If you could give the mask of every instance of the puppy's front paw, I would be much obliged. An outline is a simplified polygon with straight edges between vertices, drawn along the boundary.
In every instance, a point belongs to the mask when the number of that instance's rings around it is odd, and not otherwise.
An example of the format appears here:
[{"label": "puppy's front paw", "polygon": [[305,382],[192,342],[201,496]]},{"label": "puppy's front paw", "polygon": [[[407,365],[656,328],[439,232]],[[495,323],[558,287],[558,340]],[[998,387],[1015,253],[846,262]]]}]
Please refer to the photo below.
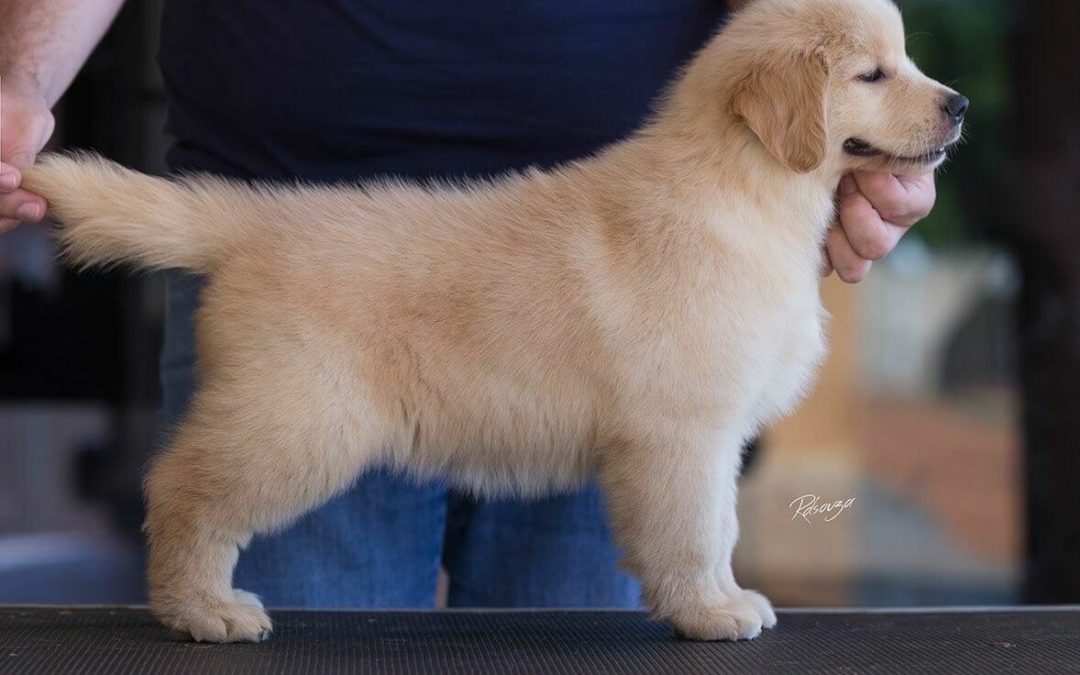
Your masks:
[{"label": "puppy's front paw", "polygon": [[199,642],[259,642],[265,640],[272,631],[272,624],[259,599],[253,594],[236,589],[232,600],[195,598],[152,603],[152,608],[166,626],[186,635]]},{"label": "puppy's front paw", "polygon": [[670,621],[678,637],[682,639],[711,641],[720,640],[747,640],[756,638],[763,628],[772,628],[776,623],[776,617],[769,601],[760,593],[740,589],[731,595],[727,602],[719,605],[692,608],[671,617]]},{"label": "puppy's front paw", "polygon": [[762,627],[765,629],[771,629],[777,624],[777,618],[775,612],[769,600],[759,592],[751,590],[741,590],[742,599],[756,609],[762,621]]}]

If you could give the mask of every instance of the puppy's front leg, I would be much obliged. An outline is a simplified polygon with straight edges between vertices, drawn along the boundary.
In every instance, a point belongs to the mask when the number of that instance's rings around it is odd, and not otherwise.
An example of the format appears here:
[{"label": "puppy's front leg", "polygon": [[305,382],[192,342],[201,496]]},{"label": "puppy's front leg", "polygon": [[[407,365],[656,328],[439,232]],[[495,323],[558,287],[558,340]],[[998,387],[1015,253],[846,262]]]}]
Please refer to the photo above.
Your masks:
[{"label": "puppy's front leg", "polygon": [[756,592],[741,589],[735,582],[731,567],[731,558],[738,535],[736,512],[736,491],[741,445],[735,437],[718,441],[713,434],[703,432],[699,435],[679,433],[668,438],[619,443],[607,452],[601,471],[616,536],[627,553],[625,565],[643,581],[646,602],[657,619],[669,622],[680,636],[700,640],[752,639],[777,620],[768,600]]}]

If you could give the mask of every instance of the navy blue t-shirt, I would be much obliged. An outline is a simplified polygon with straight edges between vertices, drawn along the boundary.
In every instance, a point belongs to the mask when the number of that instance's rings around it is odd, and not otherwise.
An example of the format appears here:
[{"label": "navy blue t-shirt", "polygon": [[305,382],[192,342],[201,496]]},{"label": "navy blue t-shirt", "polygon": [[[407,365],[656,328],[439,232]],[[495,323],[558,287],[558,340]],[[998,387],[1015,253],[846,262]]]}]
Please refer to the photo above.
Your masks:
[{"label": "navy blue t-shirt", "polygon": [[159,57],[168,99],[168,130],[177,140],[167,156],[171,168],[204,170],[245,177],[339,180],[390,174],[412,177],[489,175],[532,164],[546,166],[584,155],[635,130],[649,113],[651,102],[716,28],[725,8],[721,0],[202,0],[166,0]]}]

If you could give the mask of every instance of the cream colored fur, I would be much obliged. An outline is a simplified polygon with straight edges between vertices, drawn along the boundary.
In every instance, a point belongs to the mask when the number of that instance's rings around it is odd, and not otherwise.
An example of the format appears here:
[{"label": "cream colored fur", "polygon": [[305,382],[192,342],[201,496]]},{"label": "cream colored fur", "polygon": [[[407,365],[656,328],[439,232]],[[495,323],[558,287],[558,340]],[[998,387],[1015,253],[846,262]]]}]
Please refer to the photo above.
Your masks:
[{"label": "cream colored fur", "polygon": [[[697,640],[752,638],[776,619],[765,597],[737,586],[729,563],[737,539],[736,484],[742,443],[798,403],[825,353],[818,273],[821,243],[834,212],[833,195],[842,174],[858,166],[921,173],[934,167],[844,155],[842,141],[856,135],[900,156],[945,144],[952,132],[938,111],[947,89],[922,76],[906,58],[899,14],[887,0],[761,0],[751,3],[694,59],[642,131],[596,155],[549,172],[533,171],[474,186],[425,189],[404,184],[254,187],[215,178],[159,179],[88,156],[48,156],[25,175],[26,187],[48,198],[67,254],[81,264],[124,262],[140,267],[183,267],[210,275],[198,318],[200,387],[190,413],[147,478],[150,605],[163,622],[200,640],[240,641],[264,638],[272,625],[255,596],[231,588],[233,564],[253,534],[279,528],[341,491],[371,466],[386,466],[422,477],[441,476],[481,494],[539,495],[574,488],[598,473],[627,568],[641,578],[652,614]],[[867,85],[856,77],[877,65],[891,69],[889,81]]]}]

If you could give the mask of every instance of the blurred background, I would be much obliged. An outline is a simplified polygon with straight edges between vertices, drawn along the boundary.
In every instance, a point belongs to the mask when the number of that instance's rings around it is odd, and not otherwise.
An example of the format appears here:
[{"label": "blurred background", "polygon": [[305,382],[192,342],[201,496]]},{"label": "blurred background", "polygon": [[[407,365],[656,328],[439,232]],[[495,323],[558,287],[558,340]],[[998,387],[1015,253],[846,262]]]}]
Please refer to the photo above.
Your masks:
[{"label": "blurred background", "polygon": [[[869,606],[1080,602],[1080,519],[1074,517],[1073,488],[1080,480],[1080,204],[1080,15],[1072,0],[902,0],[911,53],[926,72],[971,98],[966,144],[938,178],[938,206],[862,284],[852,287],[829,278],[823,289],[832,314],[832,354],[814,396],[796,417],[769,433],[747,467],[740,506],[743,531],[736,568],[743,584],[763,589],[780,605]],[[163,287],[157,275],[71,272],[58,265],[45,227],[23,226],[0,239],[0,602],[112,603],[142,601],[139,474],[155,443],[158,410],[157,354],[161,338]],[[160,3],[131,0],[57,110],[58,127],[51,147],[89,147],[144,171],[164,172],[164,101],[155,61]],[[797,509],[815,501],[843,506],[821,514]]]}]

